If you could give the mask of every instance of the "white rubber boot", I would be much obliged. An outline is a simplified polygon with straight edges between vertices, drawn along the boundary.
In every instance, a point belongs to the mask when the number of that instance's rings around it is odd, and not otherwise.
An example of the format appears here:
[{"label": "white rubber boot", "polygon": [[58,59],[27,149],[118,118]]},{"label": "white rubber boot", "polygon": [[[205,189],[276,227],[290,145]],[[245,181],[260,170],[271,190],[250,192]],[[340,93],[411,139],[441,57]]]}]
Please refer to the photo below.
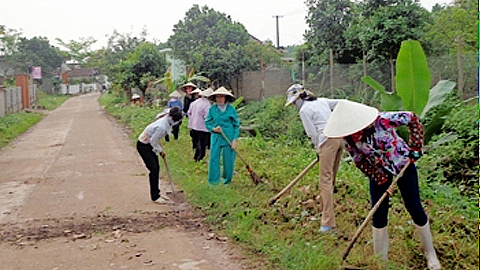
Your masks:
[{"label": "white rubber boot", "polygon": [[441,266],[436,254],[433,244],[430,228],[428,220],[427,223],[423,226],[419,226],[415,224],[414,225],[416,229],[420,239],[421,245],[422,243],[422,248],[426,256],[428,269],[433,270],[437,270],[441,269]]},{"label": "white rubber boot", "polygon": [[380,229],[373,227],[372,228],[373,233],[374,253],[379,256],[382,260],[387,261],[388,259],[389,242],[387,226],[384,226],[386,227]]}]

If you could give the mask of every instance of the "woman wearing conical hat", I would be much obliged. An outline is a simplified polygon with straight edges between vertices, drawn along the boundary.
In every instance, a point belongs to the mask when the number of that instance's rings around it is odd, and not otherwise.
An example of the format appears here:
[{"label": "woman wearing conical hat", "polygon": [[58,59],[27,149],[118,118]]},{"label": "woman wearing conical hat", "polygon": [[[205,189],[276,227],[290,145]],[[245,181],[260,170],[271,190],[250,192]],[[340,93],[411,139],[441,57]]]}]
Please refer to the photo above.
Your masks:
[{"label": "woman wearing conical hat", "polygon": [[[346,100],[341,100],[332,113],[323,132],[328,138],[344,138],[349,153],[353,158],[355,164],[370,180],[370,193],[372,208],[386,191],[390,196],[394,191],[389,189],[394,175],[398,175],[405,166],[407,166],[403,174],[399,179],[397,183],[406,208],[412,218],[426,256],[428,269],[433,270],[441,269],[433,244],[428,218],[420,201],[417,171],[414,163],[422,154],[424,132],[423,127],[417,115],[412,112],[380,112],[375,108]],[[372,217],[374,250],[383,260],[387,260],[389,243],[387,230],[389,201],[388,195]],[[394,129],[402,125],[408,127],[410,132],[410,138],[408,143],[403,140]]]},{"label": "woman wearing conical hat", "polygon": [[190,105],[194,100],[192,93],[197,87],[196,85],[190,82],[184,84],[180,89],[181,92],[185,93],[183,104],[184,105],[183,110],[185,114],[187,113]]},{"label": "woman wearing conical hat", "polygon": [[[205,124],[211,134],[210,147],[210,156],[208,178],[209,185],[218,185],[221,177],[223,184],[228,184],[232,181],[235,162],[235,150],[237,141],[239,134],[240,123],[235,108],[230,104],[235,98],[233,94],[222,86],[208,97],[216,102],[209,108]],[[223,167],[222,174],[220,174],[220,157],[223,157]],[[223,133],[233,145],[231,147],[228,141],[223,137]]]}]

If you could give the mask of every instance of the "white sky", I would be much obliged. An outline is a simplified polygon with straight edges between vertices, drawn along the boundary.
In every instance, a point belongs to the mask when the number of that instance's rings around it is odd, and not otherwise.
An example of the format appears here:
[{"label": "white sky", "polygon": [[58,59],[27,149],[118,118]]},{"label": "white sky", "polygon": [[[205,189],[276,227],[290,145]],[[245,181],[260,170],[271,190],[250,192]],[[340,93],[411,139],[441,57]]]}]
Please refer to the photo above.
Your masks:
[{"label": "white sky", "polygon": [[[278,0],[205,0],[201,1],[183,0],[136,0],[127,2],[121,1],[101,0],[64,1],[58,0],[0,0],[0,24],[21,31],[23,37],[31,38],[35,36],[47,37],[52,45],[59,46],[54,38],[59,38],[66,42],[83,38],[92,37],[98,41],[91,49],[98,49],[107,45],[107,36],[111,36],[115,28],[121,34],[130,33],[134,36],[139,36],[143,28],[147,29],[148,39],[162,42],[166,42],[169,36],[173,34],[173,26],[184,19],[185,13],[195,4],[208,7],[231,16],[232,20],[243,24],[249,33],[261,40],[270,40],[276,45],[276,23],[274,15],[282,15],[279,19],[280,45],[285,46],[303,43],[303,35],[307,27],[305,20],[307,13],[304,0],[290,0],[286,1]],[[421,5],[429,10],[436,3],[444,4],[452,1],[446,0],[420,0]]]}]

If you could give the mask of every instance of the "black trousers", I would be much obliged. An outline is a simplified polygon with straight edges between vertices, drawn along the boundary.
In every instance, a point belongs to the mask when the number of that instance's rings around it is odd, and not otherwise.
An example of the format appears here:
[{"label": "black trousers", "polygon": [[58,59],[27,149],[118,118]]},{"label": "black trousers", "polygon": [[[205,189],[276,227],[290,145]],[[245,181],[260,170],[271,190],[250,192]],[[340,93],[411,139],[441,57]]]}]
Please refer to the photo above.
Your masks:
[{"label": "black trousers", "polygon": [[210,147],[210,132],[201,131],[195,130],[192,129],[190,133],[190,134],[192,138],[192,144],[194,151],[194,159],[195,161],[199,161],[203,159],[205,157],[206,153],[206,149]]},{"label": "black trousers", "polygon": [[160,169],[158,157],[153,151],[153,147],[149,144],[145,144],[137,140],[137,144],[136,146],[137,150],[149,171],[150,196],[152,201],[156,201],[160,197],[159,180],[159,175]]},{"label": "black trousers", "polygon": [[[427,223],[428,219],[421,202],[419,193],[418,178],[417,172],[415,164],[410,164],[404,173],[404,175],[398,180],[397,184],[404,202],[406,208],[416,225],[423,226]],[[389,196],[387,196],[374,214],[372,219],[373,227],[378,228],[384,228],[388,223]],[[390,185],[393,179],[391,177],[386,183],[379,185],[371,179],[370,182],[370,189],[371,203],[372,207],[375,205]]]}]

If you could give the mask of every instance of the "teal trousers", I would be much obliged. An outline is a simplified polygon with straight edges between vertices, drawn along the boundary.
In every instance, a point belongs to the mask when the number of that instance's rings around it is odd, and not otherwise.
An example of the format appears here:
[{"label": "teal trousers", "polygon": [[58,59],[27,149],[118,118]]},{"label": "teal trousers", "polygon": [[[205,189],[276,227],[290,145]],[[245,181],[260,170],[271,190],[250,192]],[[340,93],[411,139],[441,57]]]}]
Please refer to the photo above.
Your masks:
[{"label": "teal trousers", "polygon": [[209,184],[214,185],[218,185],[220,178],[220,157],[223,157],[223,169],[222,180],[223,184],[228,184],[232,181],[235,163],[235,158],[236,154],[234,150],[228,145],[222,145],[219,143],[215,143],[211,145],[208,179]]}]

